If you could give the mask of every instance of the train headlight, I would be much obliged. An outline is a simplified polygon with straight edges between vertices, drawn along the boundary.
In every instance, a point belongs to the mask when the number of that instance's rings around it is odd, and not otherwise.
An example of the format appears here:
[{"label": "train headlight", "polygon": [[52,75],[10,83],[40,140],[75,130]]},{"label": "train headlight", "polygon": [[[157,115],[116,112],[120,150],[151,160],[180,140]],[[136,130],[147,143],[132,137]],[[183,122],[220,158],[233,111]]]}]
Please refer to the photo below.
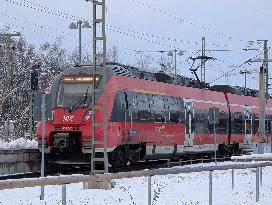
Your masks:
[{"label": "train headlight", "polygon": [[52,110],[51,122],[52,121],[54,121],[54,110]]},{"label": "train headlight", "polygon": [[87,110],[82,120],[84,122],[88,121],[92,114],[92,111],[91,110]]}]

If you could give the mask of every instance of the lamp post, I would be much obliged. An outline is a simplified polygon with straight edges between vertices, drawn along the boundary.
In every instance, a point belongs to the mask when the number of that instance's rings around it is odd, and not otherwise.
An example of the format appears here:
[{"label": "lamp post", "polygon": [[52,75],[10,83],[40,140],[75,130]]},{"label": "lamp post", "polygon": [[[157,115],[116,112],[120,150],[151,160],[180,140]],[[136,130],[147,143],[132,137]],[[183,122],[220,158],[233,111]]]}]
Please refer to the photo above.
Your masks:
[{"label": "lamp post", "polygon": [[72,22],[69,26],[70,29],[78,29],[79,31],[79,53],[78,62],[80,65],[82,61],[81,57],[82,58],[81,50],[82,46],[81,45],[82,37],[82,33],[81,29],[84,28],[91,28],[90,24],[86,21],[77,20],[79,21],[75,22]]},{"label": "lamp post", "polygon": [[175,49],[174,50],[170,50],[167,55],[171,57],[175,56],[174,57],[174,74],[176,77],[177,72],[176,74],[176,70],[177,58],[176,60],[177,56],[177,55],[182,56],[184,55],[184,51],[179,50]]},{"label": "lamp post", "polygon": [[244,70],[240,70],[239,74],[240,74],[244,75],[245,79],[244,83],[245,82],[244,88],[245,92],[246,95],[247,78],[247,74],[251,74],[251,72],[245,69]]}]

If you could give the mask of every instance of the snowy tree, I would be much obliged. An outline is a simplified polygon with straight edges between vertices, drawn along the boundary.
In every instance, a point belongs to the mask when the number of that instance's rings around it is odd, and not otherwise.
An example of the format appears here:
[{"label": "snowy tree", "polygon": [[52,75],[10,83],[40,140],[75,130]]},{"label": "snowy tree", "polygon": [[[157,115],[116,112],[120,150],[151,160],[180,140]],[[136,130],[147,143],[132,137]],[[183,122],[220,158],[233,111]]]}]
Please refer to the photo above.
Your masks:
[{"label": "snowy tree", "polygon": [[118,46],[114,45],[109,49],[108,48],[107,55],[107,61],[108,61],[112,62],[117,63],[119,59],[119,54],[120,52]]},{"label": "snowy tree", "polygon": [[[6,53],[1,50],[0,53],[0,93],[0,128],[0,135],[9,140],[20,137],[24,137],[25,133],[29,132],[29,103],[30,97],[29,93],[30,89],[30,68],[34,63],[38,63],[41,65],[40,82],[40,91],[46,91],[51,84],[56,75],[63,71],[69,64],[68,55],[66,51],[62,48],[61,39],[59,39],[53,43],[45,43],[38,48],[28,43],[22,38],[13,40],[12,44],[14,48],[11,53],[11,64],[13,67],[13,79],[12,84],[8,84],[7,73],[7,66]],[[14,131],[8,135],[5,131],[3,125],[5,121],[14,121]]]}]

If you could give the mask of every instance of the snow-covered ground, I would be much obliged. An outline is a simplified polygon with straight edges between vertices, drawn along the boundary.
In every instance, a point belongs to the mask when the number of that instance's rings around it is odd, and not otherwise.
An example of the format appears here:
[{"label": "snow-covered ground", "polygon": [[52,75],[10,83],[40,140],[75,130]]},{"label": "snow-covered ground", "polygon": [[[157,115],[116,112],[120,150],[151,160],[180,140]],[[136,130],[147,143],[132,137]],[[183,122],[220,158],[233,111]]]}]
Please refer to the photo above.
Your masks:
[{"label": "snow-covered ground", "polygon": [[8,142],[1,139],[0,140],[0,149],[37,149],[38,147],[38,143],[35,139],[31,140],[26,139],[22,138],[18,138],[20,139],[17,139],[13,141]]},{"label": "snow-covered ground", "polygon": [[[235,186],[233,191],[231,187],[231,170],[225,171],[215,171],[213,174],[213,204],[218,205],[254,205],[252,204],[267,205],[272,204],[272,167],[263,168],[263,184],[260,188],[260,200],[257,204],[255,201],[255,187],[256,177],[255,169],[239,170],[235,170]],[[171,205],[208,205],[208,196],[209,184],[207,171],[201,173],[181,174],[177,175],[157,176],[152,177],[152,204]],[[148,195],[147,190],[147,178],[138,178],[117,180],[114,188],[110,190],[84,190],[82,183],[77,184],[67,185],[67,204],[72,205],[90,204],[91,205],[112,205],[116,204],[129,205],[143,205],[147,204]],[[18,204],[23,205],[27,204],[38,205],[53,205],[62,204],[61,199],[61,186],[49,186],[45,188],[45,201],[39,201],[40,187],[20,189],[6,190],[0,191],[0,205],[13,205]]]},{"label": "snow-covered ground", "polygon": [[266,159],[272,159],[272,153],[265,153],[263,154],[252,154],[248,155],[236,156],[232,156],[231,159],[234,160],[251,160]]}]

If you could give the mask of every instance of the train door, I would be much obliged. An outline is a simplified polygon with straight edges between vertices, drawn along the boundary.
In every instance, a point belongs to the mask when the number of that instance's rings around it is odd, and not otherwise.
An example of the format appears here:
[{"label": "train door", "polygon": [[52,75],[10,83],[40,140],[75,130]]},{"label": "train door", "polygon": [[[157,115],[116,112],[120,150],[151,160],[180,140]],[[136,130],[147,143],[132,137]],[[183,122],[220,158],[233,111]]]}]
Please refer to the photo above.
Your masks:
[{"label": "train door", "polygon": [[189,100],[184,100],[185,112],[185,123],[186,125],[184,146],[190,147],[188,146],[193,146],[194,132],[194,115],[193,102]]},{"label": "train door", "polygon": [[247,106],[245,109],[244,113],[245,119],[245,136],[244,143],[247,144],[251,144],[252,142],[252,117],[251,108]]}]

